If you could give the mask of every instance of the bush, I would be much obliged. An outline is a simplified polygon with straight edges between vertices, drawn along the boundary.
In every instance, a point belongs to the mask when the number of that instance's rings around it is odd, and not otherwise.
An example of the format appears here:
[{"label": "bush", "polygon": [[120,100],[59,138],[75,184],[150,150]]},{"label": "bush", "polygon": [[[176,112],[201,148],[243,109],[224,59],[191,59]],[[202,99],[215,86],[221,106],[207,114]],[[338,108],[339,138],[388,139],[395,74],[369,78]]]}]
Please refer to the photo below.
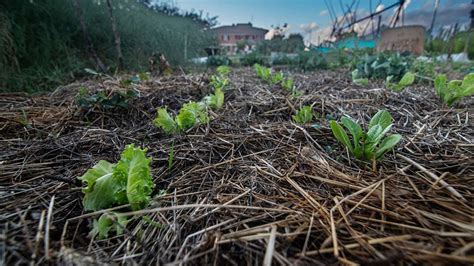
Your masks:
[{"label": "bush", "polygon": [[322,53],[311,51],[303,51],[305,52],[300,52],[298,55],[297,61],[298,67],[304,71],[310,71],[318,69],[327,69],[328,67],[328,63],[325,57]]},{"label": "bush", "polygon": [[[0,91],[26,91],[33,92],[51,89],[74,79],[85,67],[94,68],[94,64],[90,61],[81,29],[72,1],[55,0],[29,1],[5,0],[0,2]],[[121,39],[125,70],[140,72],[149,70],[148,60],[152,53],[162,53],[172,65],[180,65],[186,62],[184,55],[185,35],[187,38],[187,54],[189,58],[205,55],[204,48],[210,46],[216,42],[215,38],[204,30],[205,25],[188,17],[170,16],[148,8],[141,1],[117,0],[114,3],[114,13]],[[98,55],[110,68],[110,72],[115,71],[116,54],[107,5],[102,1],[80,1],[86,25]]]},{"label": "bush", "polygon": [[240,63],[245,66],[252,66],[256,64],[263,65],[268,65],[267,58],[263,55],[257,52],[252,52],[250,53],[245,55],[240,59]]},{"label": "bush", "polygon": [[226,56],[220,56],[216,55],[214,56],[209,56],[207,60],[207,64],[210,66],[216,66],[214,67],[221,66],[227,66],[231,65],[231,60]]}]

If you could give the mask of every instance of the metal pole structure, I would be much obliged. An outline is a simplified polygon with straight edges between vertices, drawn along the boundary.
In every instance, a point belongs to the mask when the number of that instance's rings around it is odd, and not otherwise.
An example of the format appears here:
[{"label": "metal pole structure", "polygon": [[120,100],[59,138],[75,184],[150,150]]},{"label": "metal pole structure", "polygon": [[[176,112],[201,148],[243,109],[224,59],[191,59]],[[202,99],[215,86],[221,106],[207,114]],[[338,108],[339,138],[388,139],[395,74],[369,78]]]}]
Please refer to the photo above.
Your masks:
[{"label": "metal pole structure", "polygon": [[427,32],[429,32],[429,36],[431,36],[434,26],[437,14],[437,12],[439,5],[439,0],[436,0],[435,2],[435,6],[433,15],[429,31]]}]

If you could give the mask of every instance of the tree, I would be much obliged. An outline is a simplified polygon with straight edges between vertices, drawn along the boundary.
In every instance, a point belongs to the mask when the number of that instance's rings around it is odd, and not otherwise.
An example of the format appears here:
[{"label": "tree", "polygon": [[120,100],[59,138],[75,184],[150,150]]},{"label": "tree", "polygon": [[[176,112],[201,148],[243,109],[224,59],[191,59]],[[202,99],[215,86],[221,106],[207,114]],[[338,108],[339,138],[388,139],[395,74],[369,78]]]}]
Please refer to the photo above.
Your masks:
[{"label": "tree", "polygon": [[112,0],[107,0],[107,4],[109,12],[109,15],[114,36],[115,46],[117,54],[118,64],[118,69],[123,69],[124,64],[123,63],[123,57],[121,47],[121,42],[120,35],[117,29],[117,26],[115,18],[113,12]]},{"label": "tree", "polygon": [[93,45],[92,40],[88,31],[86,25],[82,10],[80,6],[79,0],[73,0],[73,4],[76,12],[77,17],[78,17],[81,28],[86,44],[87,50],[91,59],[97,66],[101,71],[106,72],[107,72],[107,68],[106,66],[99,57]]}]

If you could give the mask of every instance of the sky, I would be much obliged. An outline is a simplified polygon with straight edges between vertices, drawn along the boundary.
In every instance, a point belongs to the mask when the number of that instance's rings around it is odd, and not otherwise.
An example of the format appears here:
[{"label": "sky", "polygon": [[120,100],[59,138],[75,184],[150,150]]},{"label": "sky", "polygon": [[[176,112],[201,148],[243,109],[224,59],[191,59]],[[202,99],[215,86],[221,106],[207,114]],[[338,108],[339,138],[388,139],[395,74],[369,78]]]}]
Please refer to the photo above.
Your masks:
[{"label": "sky", "polygon": [[[298,32],[302,33],[308,41],[317,42],[317,38],[323,39],[328,37],[332,24],[330,15],[325,2],[332,3],[336,16],[342,17],[343,13],[338,0],[213,0],[168,0],[184,10],[201,10],[211,16],[218,16],[219,25],[227,25],[235,23],[246,23],[250,22],[255,26],[269,29],[273,26],[281,26],[287,22],[289,33]],[[440,0],[440,4],[435,28],[456,23],[467,24],[469,20],[469,13],[472,7],[471,0]],[[405,7],[405,25],[419,24],[429,27],[433,13],[435,0],[407,0]],[[369,14],[370,2],[372,2],[372,10],[388,6],[396,2],[396,0],[354,0],[357,4],[359,2],[357,18]],[[395,9],[391,9],[382,18],[382,22],[388,22]],[[341,0],[344,5],[351,5],[352,0]],[[358,25],[359,30],[368,26],[364,24]]]}]

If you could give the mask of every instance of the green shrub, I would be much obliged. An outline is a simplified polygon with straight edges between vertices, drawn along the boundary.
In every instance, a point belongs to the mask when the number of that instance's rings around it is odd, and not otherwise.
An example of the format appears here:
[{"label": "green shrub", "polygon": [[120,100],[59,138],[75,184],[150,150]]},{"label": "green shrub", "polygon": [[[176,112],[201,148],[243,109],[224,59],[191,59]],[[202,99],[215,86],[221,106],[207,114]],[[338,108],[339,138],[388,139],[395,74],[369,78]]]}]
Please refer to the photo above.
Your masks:
[{"label": "green shrub", "polygon": [[381,79],[386,80],[387,76],[392,76],[392,80],[398,82],[402,78],[404,74],[410,70],[412,59],[409,57],[403,57],[397,54],[388,55],[381,53],[374,56],[366,55],[358,60],[353,69],[353,79],[360,79],[364,78],[375,79]]},{"label": "green shrub", "polygon": [[303,70],[304,71],[312,71],[318,69],[327,69],[328,67],[328,63],[325,57],[322,53],[311,51],[303,51],[298,54],[297,61],[297,67]]},{"label": "green shrub", "polygon": [[[0,91],[24,91],[33,92],[51,89],[70,81],[83,73],[84,68],[95,68],[95,64],[90,61],[84,38],[72,1],[56,0],[28,1],[5,0],[0,2]],[[152,53],[163,53],[172,66],[186,63],[184,49],[189,58],[205,55],[204,47],[209,47],[217,42],[211,34],[203,30],[206,26],[197,20],[180,16],[170,16],[153,10],[145,6],[142,1],[117,0],[113,2],[115,16],[122,43],[125,71],[141,72],[149,70],[148,60]],[[110,67],[110,72],[115,71],[117,59],[107,5],[102,1],[79,1],[88,31],[96,51],[104,63]]]},{"label": "green shrub", "polygon": [[207,64],[210,66],[227,66],[231,65],[231,60],[226,56],[214,55],[216,56],[209,56],[207,60]]},{"label": "green shrub", "polygon": [[267,65],[267,59],[264,55],[254,51],[255,52],[253,52],[246,54],[240,58],[240,63],[244,66],[252,66],[256,64],[263,65]]}]

